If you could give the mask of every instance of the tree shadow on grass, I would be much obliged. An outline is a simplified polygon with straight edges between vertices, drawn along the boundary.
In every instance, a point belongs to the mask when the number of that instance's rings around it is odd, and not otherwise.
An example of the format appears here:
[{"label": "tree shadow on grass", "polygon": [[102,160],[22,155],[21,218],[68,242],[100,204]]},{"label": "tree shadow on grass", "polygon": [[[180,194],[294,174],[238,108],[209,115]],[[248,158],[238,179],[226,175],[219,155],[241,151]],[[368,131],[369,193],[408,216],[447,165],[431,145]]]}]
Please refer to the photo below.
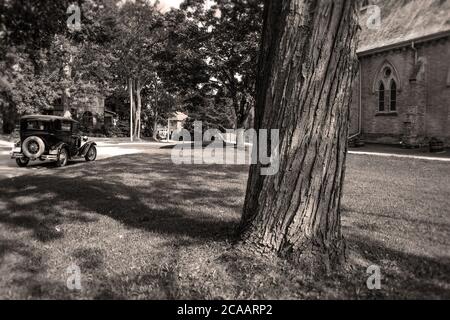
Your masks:
[{"label": "tree shadow on grass", "polygon": [[0,239],[0,270],[2,274],[0,281],[0,296],[4,299],[26,299],[38,297],[48,299],[56,297],[62,298],[66,298],[70,297],[64,287],[58,283],[45,277],[46,263],[41,253],[27,244],[23,241],[4,239]]},{"label": "tree shadow on grass", "polygon": [[[450,299],[450,258],[435,258],[412,254],[402,250],[396,250],[373,238],[349,236],[346,240],[349,268],[328,274],[305,274],[295,266],[275,258],[269,261],[233,254],[229,255],[225,254],[220,258],[220,262],[227,271],[227,278],[233,279],[225,290],[229,291],[233,290],[237,295],[231,299]],[[367,268],[372,265],[380,266],[381,276],[381,290],[369,290],[367,284],[368,279],[373,273],[367,274]],[[353,260],[355,255],[364,259]],[[264,281],[260,278],[264,274]]]},{"label": "tree shadow on grass", "polygon": [[[348,286],[359,287],[358,291],[362,298],[380,298],[389,299],[393,298],[422,299],[450,299],[450,259],[447,257],[437,258],[427,257],[393,249],[380,242],[368,237],[352,237],[347,238],[347,243],[350,250],[357,253],[365,259],[366,263],[354,263],[350,278],[348,276]],[[370,265],[376,265],[380,267],[381,275],[381,289],[371,291],[367,289],[366,283],[367,279],[370,275],[365,272]]]},{"label": "tree shadow on grass", "polygon": [[[232,238],[239,219],[245,185],[246,167],[198,166],[177,166],[172,164],[167,153],[153,155],[139,154],[116,157],[92,163],[80,163],[64,168],[55,168],[51,170],[33,170],[33,174],[0,181],[0,225],[12,235],[25,232],[38,241],[37,248],[64,237],[64,226],[73,223],[89,224],[104,216],[119,222],[129,229],[136,229],[169,237],[173,243],[185,238],[190,240],[181,245],[188,246],[198,243],[225,241]],[[74,261],[87,272],[93,272],[102,279],[107,275],[103,273],[104,252],[95,248],[95,243],[93,248],[67,248]],[[44,265],[34,278],[43,286],[22,284],[29,291],[23,296],[46,297],[46,282],[39,278],[38,274],[46,273]],[[98,294],[97,298],[108,298],[121,297],[121,293],[115,293],[112,287]],[[164,296],[169,297],[171,277],[163,277],[159,280],[159,287],[166,286]],[[45,255],[40,257],[34,246],[20,249],[21,254],[34,254],[41,259],[46,259]],[[59,283],[59,297],[66,297],[68,293],[63,284]],[[156,281],[160,274],[149,274],[146,281]],[[178,254],[174,250],[165,254],[174,257]],[[9,251],[14,249],[14,242],[8,242]],[[137,281],[143,280],[138,276]]]},{"label": "tree shadow on grass", "polygon": [[[37,170],[36,174],[0,181],[0,224],[14,232],[31,231],[30,235],[42,245],[63,238],[65,233],[57,230],[57,226],[75,222],[88,224],[100,216],[111,218],[129,228],[176,238],[173,250],[169,252],[160,252],[155,261],[164,256],[169,267],[139,271],[134,274],[112,274],[102,271],[106,253],[95,247],[69,248],[70,253],[78,264],[85,270],[92,271],[106,284],[88,296],[102,299],[129,298],[130,287],[137,287],[139,292],[138,298],[204,298],[197,292],[180,291],[180,283],[178,279],[177,259],[182,259],[178,249],[204,243],[225,241],[233,238],[235,228],[239,220],[245,189],[246,167],[205,165],[179,166],[173,165],[167,152],[154,155],[143,154],[122,156],[96,162],[76,164],[67,168],[41,171]],[[380,265],[383,278],[381,291],[368,291],[366,285],[368,264],[355,265],[352,272],[318,280],[296,279],[299,272],[293,267],[290,271],[284,264],[267,266],[264,261],[256,263],[253,259],[225,258],[217,259],[218,268],[225,270],[231,282],[222,288],[229,293],[226,297],[273,298],[311,298],[318,297],[343,298],[442,298],[449,297],[449,261],[445,258],[441,259],[419,256],[395,250],[371,237],[364,238],[346,234],[349,250],[356,252],[368,262]],[[68,293],[61,284],[55,284],[38,276],[46,271],[45,258],[41,252],[23,242],[0,239],[0,268],[8,254],[14,254],[30,261],[21,272],[21,279],[13,279],[27,291],[21,297],[67,297]],[[261,276],[269,271],[272,281],[259,288]],[[202,278],[192,279],[183,282],[184,289],[199,282]],[[210,273],[209,265],[201,265],[203,275]]]},{"label": "tree shadow on grass", "polygon": [[[215,189],[214,184],[221,180],[237,179],[242,176],[242,172],[237,173],[229,167],[224,169],[200,166],[176,166],[168,162],[168,157],[154,157],[149,163],[147,155],[140,154],[113,158],[88,166],[81,164],[62,170],[57,168],[50,174],[40,174],[0,181],[1,201],[4,209],[0,217],[0,223],[33,230],[37,240],[44,241],[56,239],[62,235],[51,231],[60,223],[84,218],[69,216],[64,211],[74,209],[80,212],[89,212],[110,217],[130,227],[158,233],[186,236],[196,239],[221,240],[229,237],[238,220],[240,205],[236,199],[242,198],[242,191],[225,182],[225,188]],[[235,216],[224,217],[216,214],[215,210],[227,207],[235,211]],[[203,205],[209,208],[198,208]],[[51,196],[42,198],[44,194]],[[21,202],[24,197],[27,201]]]},{"label": "tree shadow on grass", "polygon": [[[164,259],[158,260],[158,265],[154,264],[150,264],[139,272],[133,272],[109,274],[102,275],[101,285],[97,286],[101,289],[96,291],[92,294],[92,298],[97,300],[148,299],[154,300],[169,299],[180,299],[179,293],[180,289],[178,263],[181,258],[178,249],[169,251]],[[188,247],[192,245],[192,241],[185,241],[181,240],[176,242],[178,246]],[[196,297],[189,295],[190,299],[194,299]]]}]

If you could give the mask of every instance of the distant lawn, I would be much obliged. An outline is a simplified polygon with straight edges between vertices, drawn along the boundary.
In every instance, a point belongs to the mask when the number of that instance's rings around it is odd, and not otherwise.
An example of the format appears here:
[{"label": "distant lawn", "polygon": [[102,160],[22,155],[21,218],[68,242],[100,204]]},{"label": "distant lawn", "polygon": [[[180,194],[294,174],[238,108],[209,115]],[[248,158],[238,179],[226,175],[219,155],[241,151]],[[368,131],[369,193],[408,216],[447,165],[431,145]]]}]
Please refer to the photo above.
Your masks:
[{"label": "distant lawn", "polygon": [[0,140],[11,142],[15,142],[15,141],[19,140],[19,133],[16,131],[11,134],[4,134],[0,133]]},{"label": "distant lawn", "polygon": [[[316,278],[304,274],[282,261],[267,262],[233,254],[229,249],[234,230],[239,220],[246,184],[247,168],[243,166],[173,166],[170,161],[170,150],[158,150],[153,154],[128,155],[91,163],[80,163],[62,169],[34,170],[27,176],[0,181],[0,298],[137,299],[215,299],[393,298],[450,298],[450,163],[363,156],[349,156],[345,190],[343,223],[348,245],[348,259],[353,268],[346,273]],[[75,262],[82,270],[82,292],[73,293],[66,288],[66,268]],[[382,274],[382,290],[374,292],[366,289],[367,267],[373,264],[380,265]]]}]

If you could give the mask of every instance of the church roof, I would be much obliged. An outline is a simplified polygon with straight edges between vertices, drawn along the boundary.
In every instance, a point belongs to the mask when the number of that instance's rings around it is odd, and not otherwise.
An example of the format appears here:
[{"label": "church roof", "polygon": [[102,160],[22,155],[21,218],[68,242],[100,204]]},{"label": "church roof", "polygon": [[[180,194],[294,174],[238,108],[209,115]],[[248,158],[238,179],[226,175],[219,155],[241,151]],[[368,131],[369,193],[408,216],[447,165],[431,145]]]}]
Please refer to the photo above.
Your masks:
[{"label": "church roof", "polygon": [[362,28],[358,52],[363,53],[390,47],[396,45],[426,38],[432,38],[439,35],[450,34],[450,0],[374,0],[369,1],[379,6],[381,10],[381,23],[378,29],[367,23],[374,14],[373,10],[365,10],[362,15],[360,23]]}]

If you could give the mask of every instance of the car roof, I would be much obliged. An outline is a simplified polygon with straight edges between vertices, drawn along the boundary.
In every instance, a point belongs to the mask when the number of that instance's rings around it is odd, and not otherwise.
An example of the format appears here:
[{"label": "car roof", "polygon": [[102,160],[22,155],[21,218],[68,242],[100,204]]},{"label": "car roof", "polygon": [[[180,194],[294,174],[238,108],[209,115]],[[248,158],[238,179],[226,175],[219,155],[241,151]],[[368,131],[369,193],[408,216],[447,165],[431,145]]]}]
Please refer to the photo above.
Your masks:
[{"label": "car roof", "polygon": [[43,115],[27,115],[29,116],[24,116],[20,119],[23,120],[31,120],[50,121],[59,120],[64,121],[78,122],[72,119],[59,116]]}]

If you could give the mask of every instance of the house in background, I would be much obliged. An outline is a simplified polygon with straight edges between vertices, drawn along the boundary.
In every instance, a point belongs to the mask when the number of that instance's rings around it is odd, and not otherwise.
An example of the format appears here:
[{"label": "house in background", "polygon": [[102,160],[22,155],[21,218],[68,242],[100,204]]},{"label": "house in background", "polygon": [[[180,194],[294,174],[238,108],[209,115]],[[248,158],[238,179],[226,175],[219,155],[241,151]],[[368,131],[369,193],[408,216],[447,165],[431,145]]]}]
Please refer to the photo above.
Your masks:
[{"label": "house in background", "polygon": [[157,135],[158,139],[165,140],[167,140],[167,136],[168,132],[167,126],[158,125],[157,128]]},{"label": "house in background", "polygon": [[395,144],[403,143],[408,146],[417,146],[434,137],[444,141],[445,145],[450,145],[450,1],[422,0],[413,1],[378,1],[377,3],[381,8],[381,24],[379,28],[368,28],[365,23],[369,17],[361,17],[361,24],[363,28],[358,53],[360,67],[358,76],[354,84],[352,103],[350,113],[350,136],[360,136],[367,142]]},{"label": "house in background", "polygon": [[110,110],[105,109],[104,112],[104,118],[103,116],[104,121],[103,122],[105,127],[113,127],[117,126],[118,120],[118,115],[117,113]]},{"label": "house in background", "polygon": [[172,140],[173,135],[175,134],[179,134],[182,130],[184,128],[184,124],[186,120],[188,117],[187,115],[181,112],[175,112],[173,116],[168,119],[168,128],[169,140]]},{"label": "house in background", "polygon": [[160,139],[167,140],[172,140],[173,135],[176,134],[181,133],[181,132],[184,128],[185,123],[188,118],[189,117],[185,114],[181,112],[175,112],[171,117],[167,119],[167,126],[159,125],[157,126],[157,130],[158,136]]},{"label": "house in background", "polygon": [[80,122],[82,126],[90,130],[101,129],[104,127],[108,127],[115,126],[117,122],[118,116],[116,113],[105,108],[105,98],[98,96],[87,96],[84,103],[76,106],[71,106],[69,101],[63,104],[61,99],[59,99],[53,108],[46,109],[44,113],[48,115],[53,115],[69,117]]}]

